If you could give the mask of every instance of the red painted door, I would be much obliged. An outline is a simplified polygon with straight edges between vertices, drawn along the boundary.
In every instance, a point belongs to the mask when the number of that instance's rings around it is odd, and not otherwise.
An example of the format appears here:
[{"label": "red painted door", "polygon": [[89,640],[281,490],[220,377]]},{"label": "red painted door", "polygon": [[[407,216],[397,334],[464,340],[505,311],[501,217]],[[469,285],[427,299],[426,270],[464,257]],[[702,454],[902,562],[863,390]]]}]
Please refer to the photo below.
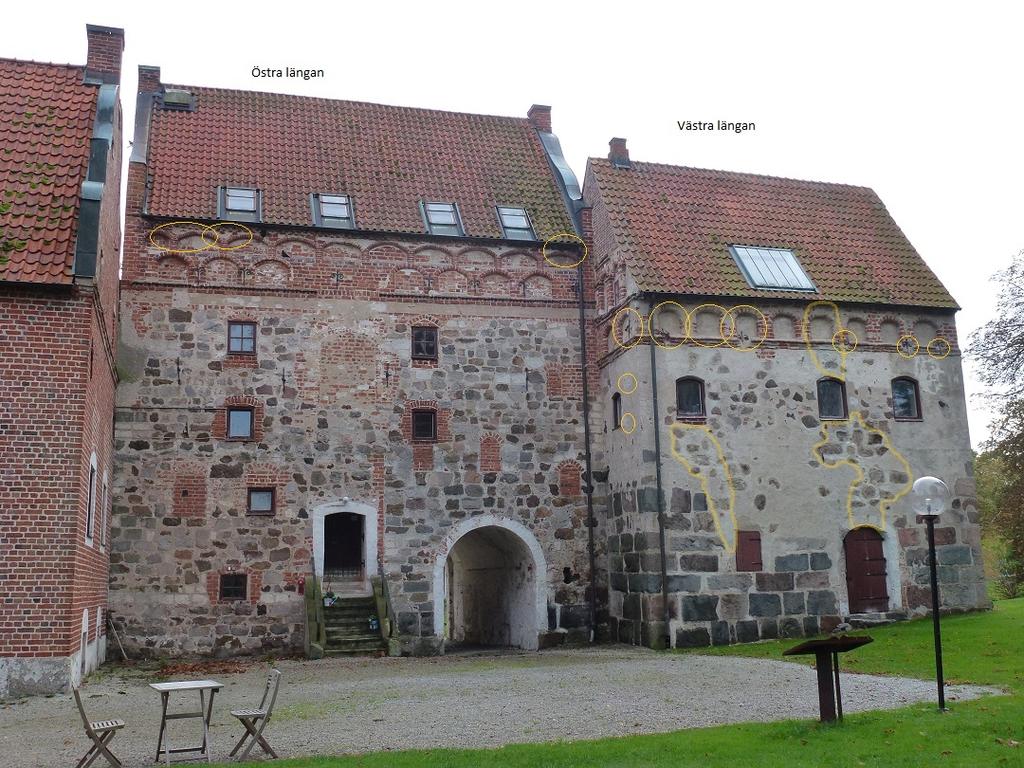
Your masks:
[{"label": "red painted door", "polygon": [[858,528],[847,534],[844,542],[850,614],[889,611],[889,604],[886,583],[886,564],[883,550],[881,533],[871,528]]}]

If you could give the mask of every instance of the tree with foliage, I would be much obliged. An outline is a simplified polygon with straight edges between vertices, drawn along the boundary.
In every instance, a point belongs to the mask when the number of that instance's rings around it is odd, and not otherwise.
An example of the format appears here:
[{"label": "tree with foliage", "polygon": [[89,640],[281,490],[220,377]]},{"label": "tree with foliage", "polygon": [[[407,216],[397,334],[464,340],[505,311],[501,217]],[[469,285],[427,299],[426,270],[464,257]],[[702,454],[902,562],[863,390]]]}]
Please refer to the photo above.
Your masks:
[{"label": "tree with foliage", "polygon": [[1024,252],[1020,252],[1008,269],[995,274],[994,279],[999,285],[995,316],[972,336],[969,352],[977,362],[980,379],[990,390],[988,394],[996,406],[997,416],[992,425],[992,433],[976,466],[983,523],[1002,538],[1006,545],[1005,556],[999,566],[1001,588],[1009,597],[1024,591]]}]

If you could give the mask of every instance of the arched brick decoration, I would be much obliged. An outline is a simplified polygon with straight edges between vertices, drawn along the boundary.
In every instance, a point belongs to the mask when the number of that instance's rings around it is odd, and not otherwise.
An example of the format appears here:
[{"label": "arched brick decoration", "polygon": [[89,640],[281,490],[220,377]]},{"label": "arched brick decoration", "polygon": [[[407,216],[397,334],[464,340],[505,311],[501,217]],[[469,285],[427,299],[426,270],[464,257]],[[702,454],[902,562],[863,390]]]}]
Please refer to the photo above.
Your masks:
[{"label": "arched brick decoration", "polygon": [[264,403],[258,398],[247,395],[239,395],[226,398],[223,407],[215,413],[211,431],[215,439],[226,439],[226,431],[227,409],[231,407],[252,407],[254,412],[252,441],[258,442],[263,439],[264,429]]},{"label": "arched brick decoration", "polygon": [[558,466],[559,486],[559,495],[565,497],[577,497],[581,495],[581,476],[582,466],[573,460],[562,461]]},{"label": "arched brick decoration", "polygon": [[396,270],[392,272],[389,278],[388,285],[389,290],[401,293],[409,293],[422,294],[426,292],[426,280],[423,274],[419,271],[414,269],[405,268]]},{"label": "arched brick decoration", "polygon": [[267,259],[256,264],[254,268],[254,275],[257,283],[263,285],[284,285],[289,281],[290,275],[290,269],[287,264],[277,260],[271,259]]},{"label": "arched brick decoration", "polygon": [[432,293],[455,294],[464,294],[468,292],[469,280],[465,274],[456,270],[448,270],[439,274],[433,284]]},{"label": "arched brick decoration", "polygon": [[481,437],[480,450],[480,472],[501,472],[501,447],[504,439],[499,435],[492,433],[486,433]]},{"label": "arched brick decoration", "polygon": [[206,262],[202,268],[202,281],[209,284],[233,284],[238,282],[240,277],[241,271],[237,263],[225,257],[214,257]]}]

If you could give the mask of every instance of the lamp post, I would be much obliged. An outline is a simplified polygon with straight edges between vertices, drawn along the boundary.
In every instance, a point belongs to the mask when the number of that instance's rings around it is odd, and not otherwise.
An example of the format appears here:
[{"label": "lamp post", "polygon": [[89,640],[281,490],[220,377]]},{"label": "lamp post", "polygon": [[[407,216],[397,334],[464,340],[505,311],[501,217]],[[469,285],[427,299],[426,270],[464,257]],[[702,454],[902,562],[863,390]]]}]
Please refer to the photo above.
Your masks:
[{"label": "lamp post", "polygon": [[935,477],[925,476],[915,481],[911,493],[913,509],[917,515],[924,517],[927,526],[928,536],[932,609],[938,702],[939,710],[945,711],[944,683],[942,663],[939,605],[934,527],[936,518],[946,509],[951,493],[944,482]]}]

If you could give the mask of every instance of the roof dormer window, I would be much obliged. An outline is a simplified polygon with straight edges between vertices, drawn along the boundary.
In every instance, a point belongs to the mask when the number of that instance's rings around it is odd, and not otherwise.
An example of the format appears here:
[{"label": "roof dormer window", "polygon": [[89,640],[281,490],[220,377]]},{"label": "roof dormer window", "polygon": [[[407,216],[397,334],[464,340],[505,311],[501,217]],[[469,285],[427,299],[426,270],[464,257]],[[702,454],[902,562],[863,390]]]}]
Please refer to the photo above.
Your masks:
[{"label": "roof dormer window", "polygon": [[450,236],[464,236],[464,232],[458,210],[457,205],[453,203],[423,202],[421,206],[427,229],[430,234]]},{"label": "roof dormer window", "polygon": [[314,193],[312,197],[313,218],[316,226],[325,227],[351,229],[355,227],[354,220],[354,203],[350,196],[346,195]]},{"label": "roof dormer window", "polygon": [[219,188],[219,198],[218,202],[219,212],[218,218],[226,220],[253,222],[261,222],[262,204],[260,191],[256,189],[225,186]]},{"label": "roof dormer window", "polygon": [[524,208],[498,206],[497,210],[504,234],[505,239],[530,240],[536,240],[536,236],[528,215]]}]

